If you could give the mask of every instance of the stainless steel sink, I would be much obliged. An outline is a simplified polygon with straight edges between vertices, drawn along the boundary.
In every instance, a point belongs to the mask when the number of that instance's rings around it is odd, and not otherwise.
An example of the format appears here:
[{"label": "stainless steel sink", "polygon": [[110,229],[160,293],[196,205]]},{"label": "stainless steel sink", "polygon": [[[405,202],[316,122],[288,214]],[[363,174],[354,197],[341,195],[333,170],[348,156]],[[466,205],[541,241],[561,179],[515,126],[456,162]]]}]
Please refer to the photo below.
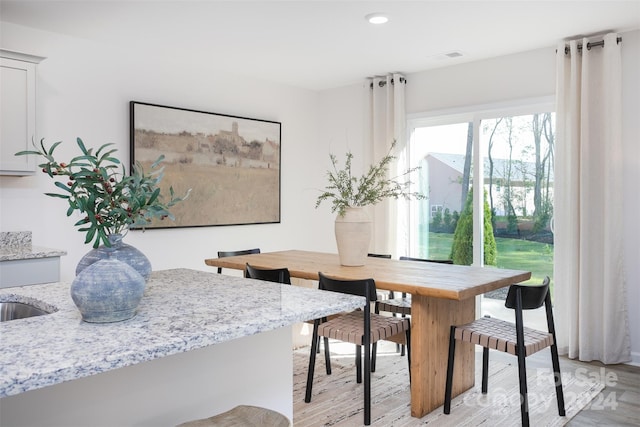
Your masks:
[{"label": "stainless steel sink", "polygon": [[0,322],[26,318],[43,315],[50,314],[50,313],[34,306],[29,304],[18,302],[0,302]]}]

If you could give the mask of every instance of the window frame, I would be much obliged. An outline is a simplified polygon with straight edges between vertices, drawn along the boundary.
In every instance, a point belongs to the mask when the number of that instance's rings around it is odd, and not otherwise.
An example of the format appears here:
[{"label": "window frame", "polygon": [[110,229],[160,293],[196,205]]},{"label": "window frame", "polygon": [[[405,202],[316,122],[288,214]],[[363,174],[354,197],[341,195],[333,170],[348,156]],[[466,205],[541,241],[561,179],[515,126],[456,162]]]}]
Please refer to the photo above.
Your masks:
[{"label": "window frame", "polygon": [[[409,165],[415,165],[414,161],[411,157],[411,146],[416,128],[473,122],[473,146],[472,150],[473,162],[473,182],[484,182],[484,169],[481,162],[484,151],[479,140],[481,121],[502,117],[528,115],[556,111],[555,95],[533,98],[525,98],[496,103],[472,105],[463,107],[408,114],[406,124],[406,135],[405,154]],[[483,192],[477,190],[473,195],[474,216],[473,221],[473,266],[484,267],[484,237],[482,232],[484,220],[483,197]],[[417,204],[412,203],[407,211],[408,218],[406,218],[410,230],[416,229],[418,216],[417,209]],[[408,234],[408,243],[411,253],[417,249],[417,242],[413,232]]]}]

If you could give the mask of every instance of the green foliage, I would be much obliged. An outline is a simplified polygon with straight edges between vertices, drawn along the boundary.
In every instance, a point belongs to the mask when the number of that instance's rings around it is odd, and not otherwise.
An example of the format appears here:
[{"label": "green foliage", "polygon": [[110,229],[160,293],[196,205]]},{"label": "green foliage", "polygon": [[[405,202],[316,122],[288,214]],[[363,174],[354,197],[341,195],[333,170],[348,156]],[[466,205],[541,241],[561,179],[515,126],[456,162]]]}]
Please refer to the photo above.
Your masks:
[{"label": "green foliage", "polygon": [[347,152],[344,168],[339,170],[336,155],[330,154],[333,169],[327,172],[329,184],[318,198],[316,202],[316,208],[325,200],[331,199],[332,205],[331,211],[343,216],[347,207],[359,207],[376,204],[386,198],[427,199],[422,193],[408,191],[412,181],[400,180],[420,168],[418,167],[409,169],[402,174],[394,178],[388,178],[388,169],[391,163],[395,158],[391,153],[396,144],[395,140],[386,155],[376,164],[370,166],[367,173],[358,177],[352,175],[351,167],[353,156],[352,152]]},{"label": "green foliage", "polygon": [[451,232],[453,232],[457,226],[458,220],[459,222],[460,214],[458,213],[459,212],[454,210],[451,216],[452,218],[450,226]]},{"label": "green foliage", "polygon": [[444,213],[439,210],[435,213],[431,221],[429,226],[429,230],[433,232],[444,233],[453,233],[457,225],[459,215],[457,211],[450,212],[449,208],[445,208]]},{"label": "green foliage", "polygon": [[507,230],[508,232],[513,234],[518,232],[518,219],[516,215],[511,213],[510,212],[507,216]]},{"label": "green foliage", "polygon": [[[465,265],[471,265],[473,261],[473,188],[471,188],[468,193],[463,212],[460,215],[454,234],[450,257],[454,262],[454,264]],[[496,259],[497,251],[496,244],[491,223],[491,211],[487,199],[487,195],[485,191],[484,196],[484,265],[496,265]]]},{"label": "green foliage", "polygon": [[461,214],[456,228],[454,234],[453,242],[449,258],[453,260],[454,264],[465,265],[471,265],[473,260],[473,226],[472,203],[472,191],[469,191],[465,202],[465,206]]},{"label": "green foliage", "polygon": [[542,204],[542,212],[536,215],[533,230],[534,233],[538,233],[545,229],[549,223],[550,219],[552,215],[553,209],[552,203],[547,200]]},{"label": "green foliage", "polygon": [[443,224],[443,218],[441,210],[437,210],[432,219],[431,225],[431,229],[434,231],[441,231]]},{"label": "green foliage", "polygon": [[[531,271],[533,277],[525,283],[534,283],[539,284],[545,276],[553,277],[553,245],[520,239],[513,238],[495,237],[498,255],[496,267],[500,268]],[[428,248],[423,250],[425,251],[419,255],[436,259],[443,259],[449,257],[453,240],[453,235],[446,233],[429,233],[428,242]]]},{"label": "green foliage", "polygon": [[497,248],[493,231],[491,210],[487,198],[487,193],[485,190],[484,195],[484,265],[488,265],[497,266]]},{"label": "green foliage", "polygon": [[450,212],[449,208],[445,208],[443,218],[443,224],[444,228],[448,230],[451,226],[452,220],[452,216]]},{"label": "green foliage", "polygon": [[68,203],[67,217],[76,210],[85,216],[74,224],[80,232],[86,232],[85,244],[94,241],[93,247],[97,247],[102,243],[107,246],[111,246],[107,235],[122,233],[131,225],[144,228],[153,218],[175,219],[168,209],[188,197],[190,190],[182,197],[177,197],[171,186],[168,202],[164,202],[158,186],[163,176],[163,168],[157,168],[165,156],[160,156],[151,166],[152,172],[146,174],[139,162],[135,164],[130,176],[126,175],[124,166],[113,154],[118,150],[109,148],[112,144],[104,144],[95,151],[86,147],[81,139],[77,137],[77,144],[82,154],[73,158],[67,163],[55,160],[54,151],[63,141],[56,142],[47,150],[42,139],[39,147],[34,143],[35,150],[21,151],[15,155],[35,155],[43,157],[47,162],[38,165],[44,172],[56,180],[54,184],[62,193],[44,193],[48,196],[65,199]]}]

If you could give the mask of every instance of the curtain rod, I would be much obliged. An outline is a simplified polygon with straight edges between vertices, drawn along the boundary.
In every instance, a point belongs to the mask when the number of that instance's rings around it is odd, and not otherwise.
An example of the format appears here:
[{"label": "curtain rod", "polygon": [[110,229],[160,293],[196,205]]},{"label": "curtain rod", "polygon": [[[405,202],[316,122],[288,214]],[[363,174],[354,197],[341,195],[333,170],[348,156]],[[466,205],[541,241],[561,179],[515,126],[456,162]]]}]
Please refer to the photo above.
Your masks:
[{"label": "curtain rod", "polygon": [[[593,47],[601,47],[605,45],[604,40],[599,40],[601,41],[587,43],[587,50],[589,50]],[[565,54],[569,54],[571,49],[567,46],[565,46]],[[617,37],[616,41],[618,44],[622,42],[622,37]],[[583,48],[583,45],[579,43],[577,47],[580,52]]]},{"label": "curtain rod", "polygon": [[[386,85],[386,81],[384,80],[382,80],[378,82],[378,86],[380,87],[384,87]],[[407,79],[404,77],[399,77],[400,83],[407,83]],[[370,88],[373,89],[373,83],[374,82],[370,83]],[[392,77],[391,81],[391,84],[394,84],[394,79]]]}]

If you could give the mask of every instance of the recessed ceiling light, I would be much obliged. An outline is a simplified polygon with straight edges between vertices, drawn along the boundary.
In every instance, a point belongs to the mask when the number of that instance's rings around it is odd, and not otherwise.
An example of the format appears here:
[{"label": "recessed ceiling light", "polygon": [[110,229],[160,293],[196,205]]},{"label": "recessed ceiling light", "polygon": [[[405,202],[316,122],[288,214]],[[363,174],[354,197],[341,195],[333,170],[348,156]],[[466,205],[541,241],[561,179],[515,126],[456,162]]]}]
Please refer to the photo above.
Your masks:
[{"label": "recessed ceiling light", "polygon": [[380,13],[372,13],[367,15],[366,14],[365,18],[369,23],[374,24],[383,24],[389,21],[388,17],[384,14]]}]

